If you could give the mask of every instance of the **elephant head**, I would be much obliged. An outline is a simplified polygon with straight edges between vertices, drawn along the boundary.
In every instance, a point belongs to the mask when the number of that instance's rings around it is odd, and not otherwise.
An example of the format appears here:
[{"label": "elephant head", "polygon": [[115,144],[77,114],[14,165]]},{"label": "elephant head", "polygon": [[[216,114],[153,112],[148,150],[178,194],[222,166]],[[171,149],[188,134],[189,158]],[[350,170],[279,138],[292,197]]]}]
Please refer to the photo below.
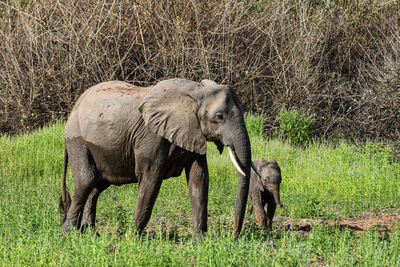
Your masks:
[{"label": "elephant head", "polygon": [[251,151],[249,138],[244,119],[243,109],[237,95],[230,87],[218,84],[209,80],[204,80],[199,83],[181,79],[174,79],[163,81],[154,86],[151,91],[147,94],[139,108],[145,123],[149,130],[163,137],[172,143],[188,151],[202,155],[206,154],[207,140],[215,143],[221,154],[225,145],[228,149],[232,160],[238,171],[238,184],[237,189],[234,232],[236,236],[240,233],[243,221],[248,194],[251,162]]}]

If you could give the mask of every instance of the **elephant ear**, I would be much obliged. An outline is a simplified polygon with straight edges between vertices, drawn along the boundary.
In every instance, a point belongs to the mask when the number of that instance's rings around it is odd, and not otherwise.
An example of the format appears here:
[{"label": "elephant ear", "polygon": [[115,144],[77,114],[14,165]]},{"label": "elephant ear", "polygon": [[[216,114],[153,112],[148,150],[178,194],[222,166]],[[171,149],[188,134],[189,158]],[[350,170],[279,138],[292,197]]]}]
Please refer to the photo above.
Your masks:
[{"label": "elephant ear", "polygon": [[152,89],[145,97],[138,109],[142,114],[144,122],[150,131],[166,139],[170,142],[186,150],[203,155],[206,154],[206,140],[201,131],[199,121],[197,117],[197,103],[193,97],[189,94],[194,84],[186,84],[188,81],[175,79],[158,83]]},{"label": "elephant ear", "polygon": [[[255,180],[255,187],[258,191],[263,192],[264,192],[265,189],[263,185],[260,177],[252,170],[252,173]],[[257,169],[260,173],[262,173],[261,171],[260,160],[257,160],[254,164]]]},{"label": "elephant ear", "polygon": [[240,100],[240,99],[234,90],[230,87],[230,91],[234,100],[236,105],[238,106],[242,114],[244,115],[244,109]]},{"label": "elephant ear", "polygon": [[263,192],[264,192],[265,189],[263,185],[262,184],[261,179],[257,174],[256,177],[255,187],[258,191]]},{"label": "elephant ear", "polygon": [[204,86],[209,86],[216,85],[218,84],[214,81],[206,79],[205,79],[201,81],[201,85]]}]

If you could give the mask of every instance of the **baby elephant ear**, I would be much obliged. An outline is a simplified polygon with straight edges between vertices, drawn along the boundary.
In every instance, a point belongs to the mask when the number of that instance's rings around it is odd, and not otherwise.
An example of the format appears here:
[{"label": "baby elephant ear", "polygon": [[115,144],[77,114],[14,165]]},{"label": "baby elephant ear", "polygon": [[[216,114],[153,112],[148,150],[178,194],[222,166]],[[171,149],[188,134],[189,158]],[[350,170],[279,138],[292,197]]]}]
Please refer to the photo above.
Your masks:
[{"label": "baby elephant ear", "polygon": [[[251,170],[251,179],[255,180],[254,181],[254,185],[257,191],[264,192],[264,190],[265,190],[261,180],[261,177],[259,175],[258,176],[254,170]],[[260,162],[255,162],[255,164],[254,164],[258,171],[261,173],[260,171],[261,171],[257,163],[259,163]]]},{"label": "baby elephant ear", "polygon": [[138,109],[142,114],[145,124],[150,131],[161,136],[170,142],[186,150],[203,155],[206,154],[206,139],[202,134],[197,116],[197,104],[195,100],[189,93],[193,86],[189,81],[176,79],[161,82],[154,86],[150,92],[145,97]]}]

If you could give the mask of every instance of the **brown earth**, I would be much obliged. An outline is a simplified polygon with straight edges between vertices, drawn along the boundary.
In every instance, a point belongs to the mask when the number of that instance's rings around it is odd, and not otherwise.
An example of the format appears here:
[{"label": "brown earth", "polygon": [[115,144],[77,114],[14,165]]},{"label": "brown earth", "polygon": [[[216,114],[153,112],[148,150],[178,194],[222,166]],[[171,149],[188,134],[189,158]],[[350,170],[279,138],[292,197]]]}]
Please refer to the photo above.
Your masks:
[{"label": "brown earth", "polygon": [[[318,225],[337,226],[343,229],[348,229],[357,235],[360,235],[369,229],[376,227],[382,235],[386,234],[390,237],[394,229],[400,227],[400,216],[398,210],[393,209],[389,210],[374,210],[363,212],[358,216],[354,217],[343,217],[337,220],[328,220],[320,218],[301,218],[279,217],[274,222],[274,231],[279,232],[286,230],[291,230],[301,234],[308,235],[312,228]],[[187,215],[179,219],[180,223],[174,224],[166,219],[156,219],[150,221],[145,230],[145,233],[152,234],[160,231],[169,234],[176,234],[181,237],[190,235],[192,231],[191,224],[191,219],[190,215]],[[222,229],[228,232],[232,230],[232,222],[227,217],[221,224],[209,226],[209,231],[216,230],[217,227]],[[109,227],[98,225],[97,230],[100,233],[107,233],[118,231],[118,227]],[[253,216],[246,218],[244,228],[251,224],[254,224],[254,219]],[[213,220],[210,216],[209,221]]]},{"label": "brown earth", "polygon": [[393,231],[395,227],[400,227],[400,217],[397,210],[372,210],[361,213],[361,215],[356,217],[344,217],[339,220],[309,219],[305,218],[301,219],[295,219],[287,217],[283,219],[281,224],[278,228],[278,231],[283,229],[296,231],[307,235],[309,231],[311,231],[312,227],[316,225],[321,225],[338,226],[344,229],[346,228],[350,230],[355,234],[360,235],[369,229],[376,227],[382,234],[386,233],[390,236]]}]

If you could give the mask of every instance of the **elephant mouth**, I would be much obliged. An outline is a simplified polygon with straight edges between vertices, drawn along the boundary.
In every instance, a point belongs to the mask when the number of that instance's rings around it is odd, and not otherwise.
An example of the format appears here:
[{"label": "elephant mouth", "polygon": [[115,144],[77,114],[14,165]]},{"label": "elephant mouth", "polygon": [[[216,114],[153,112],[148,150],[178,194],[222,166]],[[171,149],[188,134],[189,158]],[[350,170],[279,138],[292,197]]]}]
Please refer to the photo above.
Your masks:
[{"label": "elephant mouth", "polygon": [[219,151],[220,155],[222,154],[224,149],[224,145],[220,142],[218,141],[214,141],[214,143],[217,147],[218,151]]}]

